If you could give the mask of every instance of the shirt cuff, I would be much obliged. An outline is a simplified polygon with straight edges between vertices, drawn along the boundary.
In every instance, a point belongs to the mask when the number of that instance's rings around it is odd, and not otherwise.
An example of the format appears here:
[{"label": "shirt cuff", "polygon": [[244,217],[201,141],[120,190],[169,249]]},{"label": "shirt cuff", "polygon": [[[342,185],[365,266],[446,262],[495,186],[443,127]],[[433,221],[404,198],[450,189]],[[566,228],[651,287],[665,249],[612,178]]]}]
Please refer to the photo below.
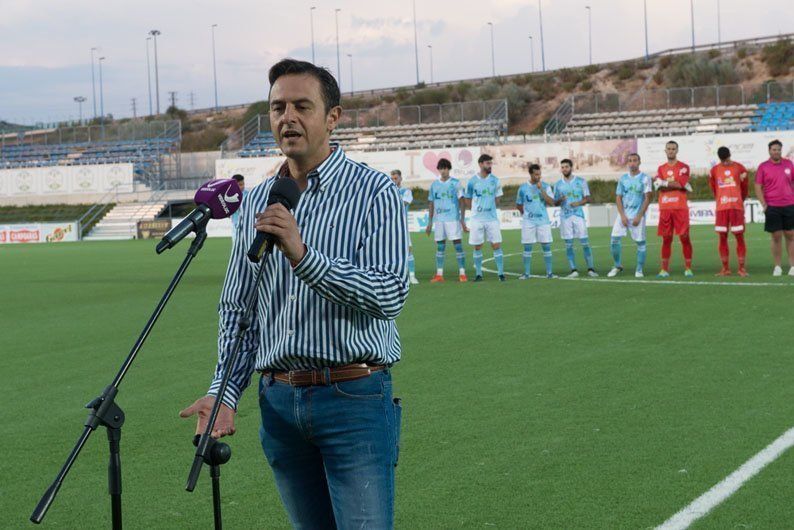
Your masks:
[{"label": "shirt cuff", "polygon": [[[242,391],[238,386],[231,381],[229,381],[222,402],[236,412],[237,407]],[[220,380],[213,381],[207,394],[217,397],[220,389]]]},{"label": "shirt cuff", "polygon": [[333,266],[330,259],[308,245],[306,247],[306,253],[303,258],[293,270],[294,274],[300,279],[311,286],[318,285]]}]

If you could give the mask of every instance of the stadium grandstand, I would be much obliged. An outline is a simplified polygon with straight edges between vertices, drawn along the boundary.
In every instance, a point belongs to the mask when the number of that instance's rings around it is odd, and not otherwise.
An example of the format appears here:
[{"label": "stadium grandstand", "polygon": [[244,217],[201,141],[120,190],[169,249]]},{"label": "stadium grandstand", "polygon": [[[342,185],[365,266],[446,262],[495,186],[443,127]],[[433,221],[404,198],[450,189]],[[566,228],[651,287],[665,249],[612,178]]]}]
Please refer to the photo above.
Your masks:
[{"label": "stadium grandstand", "polygon": [[[444,148],[503,143],[507,131],[508,119],[508,105],[506,100],[496,100],[441,104],[401,106],[388,113],[382,112],[377,108],[345,110],[332,138],[346,149],[364,151],[401,150],[423,148]],[[268,116],[264,114],[252,118],[221,145],[223,156],[255,157],[270,156],[279,153],[271,131]]]},{"label": "stadium grandstand", "polygon": [[648,90],[642,90],[632,93],[578,94],[568,97],[554,114],[545,127],[546,135],[564,135],[577,138],[616,138],[638,136],[686,135],[690,134],[788,130],[794,127],[794,82],[786,83],[769,82],[762,85],[737,85]]},{"label": "stadium grandstand", "polygon": [[181,137],[181,123],[177,120],[165,121],[131,121],[92,126],[63,127],[22,131],[11,133],[0,133],[0,169],[59,166],[94,165],[125,163],[133,164],[135,180],[152,187],[178,172]]}]

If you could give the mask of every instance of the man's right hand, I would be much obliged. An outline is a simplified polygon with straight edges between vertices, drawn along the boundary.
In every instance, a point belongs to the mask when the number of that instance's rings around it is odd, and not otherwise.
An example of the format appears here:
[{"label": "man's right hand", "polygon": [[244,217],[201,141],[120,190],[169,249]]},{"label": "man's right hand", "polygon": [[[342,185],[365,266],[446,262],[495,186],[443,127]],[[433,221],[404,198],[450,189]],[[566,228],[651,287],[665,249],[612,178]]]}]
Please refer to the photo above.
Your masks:
[{"label": "man's right hand", "polygon": [[629,221],[627,216],[625,215],[621,215],[621,219],[622,223],[625,227],[628,227],[629,225]]},{"label": "man's right hand", "polygon": [[[216,399],[215,396],[208,395],[197,400],[191,405],[180,412],[179,416],[183,418],[188,418],[194,415],[198,415],[196,434],[203,434],[206,428],[211,411]],[[233,435],[236,431],[234,425],[234,421],[235,411],[224,404],[221,404],[215,424],[211,436],[216,439],[228,435]]]}]

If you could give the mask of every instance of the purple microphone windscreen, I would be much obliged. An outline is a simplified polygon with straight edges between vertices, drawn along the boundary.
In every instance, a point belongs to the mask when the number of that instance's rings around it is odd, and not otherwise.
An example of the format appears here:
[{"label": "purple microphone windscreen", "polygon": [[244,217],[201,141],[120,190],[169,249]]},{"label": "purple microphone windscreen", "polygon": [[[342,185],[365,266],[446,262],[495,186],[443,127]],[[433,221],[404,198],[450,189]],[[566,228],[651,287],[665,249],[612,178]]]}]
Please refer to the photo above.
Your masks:
[{"label": "purple microphone windscreen", "polygon": [[231,216],[240,206],[242,199],[242,193],[237,182],[233,179],[219,179],[217,180],[212,180],[202,185],[195,195],[194,200],[197,205],[204,204],[208,206],[211,210],[213,219],[219,219]]}]

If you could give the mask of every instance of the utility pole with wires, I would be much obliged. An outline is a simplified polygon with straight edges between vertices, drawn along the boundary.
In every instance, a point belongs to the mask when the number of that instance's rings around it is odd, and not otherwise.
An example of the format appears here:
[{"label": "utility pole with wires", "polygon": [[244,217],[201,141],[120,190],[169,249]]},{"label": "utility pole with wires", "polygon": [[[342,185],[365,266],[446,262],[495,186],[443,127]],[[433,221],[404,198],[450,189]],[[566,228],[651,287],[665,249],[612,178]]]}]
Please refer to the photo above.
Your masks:
[{"label": "utility pole with wires", "polygon": [[192,90],[189,95],[190,99],[190,109],[193,110],[194,110],[195,106],[194,105],[194,93]]},{"label": "utility pole with wires", "polygon": [[131,106],[133,115],[133,119],[136,119],[137,117],[137,113],[136,98],[131,98]]},{"label": "utility pole with wires", "polygon": [[169,92],[171,103],[171,107],[176,108],[176,104],[177,96],[176,97],[177,92],[175,91],[169,91],[168,94]]}]

